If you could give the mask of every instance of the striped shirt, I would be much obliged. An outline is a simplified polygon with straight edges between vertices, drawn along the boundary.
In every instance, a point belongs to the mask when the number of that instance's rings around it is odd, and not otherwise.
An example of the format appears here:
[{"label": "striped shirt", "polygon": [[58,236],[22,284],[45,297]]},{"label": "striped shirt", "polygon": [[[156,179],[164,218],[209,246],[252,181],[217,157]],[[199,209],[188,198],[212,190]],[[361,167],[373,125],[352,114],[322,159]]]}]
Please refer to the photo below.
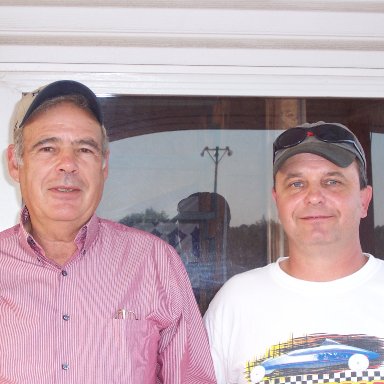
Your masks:
[{"label": "striped shirt", "polygon": [[[177,253],[167,244],[153,235],[93,216],[89,222],[80,230],[75,240],[77,251],[64,266],[60,266],[45,257],[42,249],[25,230],[23,224],[0,232],[0,384],[51,384],[55,383],[76,384],[184,384],[215,383],[213,367],[205,330],[185,269]],[[21,221],[28,220],[28,212],[24,208]]]}]

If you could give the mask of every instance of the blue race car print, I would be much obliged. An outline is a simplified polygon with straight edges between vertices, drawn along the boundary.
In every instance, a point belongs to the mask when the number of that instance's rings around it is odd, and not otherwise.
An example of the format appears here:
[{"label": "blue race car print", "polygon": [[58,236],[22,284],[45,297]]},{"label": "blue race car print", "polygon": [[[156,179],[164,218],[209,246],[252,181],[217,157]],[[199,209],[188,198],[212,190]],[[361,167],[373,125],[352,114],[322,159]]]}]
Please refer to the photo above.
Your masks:
[{"label": "blue race car print", "polygon": [[355,347],[341,344],[331,339],[327,339],[318,347],[307,348],[294,350],[286,354],[283,354],[277,357],[267,359],[259,365],[253,368],[250,373],[250,378],[252,383],[257,383],[261,381],[267,373],[269,374],[276,370],[280,370],[292,368],[297,368],[306,369],[345,365],[352,371],[363,371],[368,368],[371,360],[379,357],[378,353]]}]

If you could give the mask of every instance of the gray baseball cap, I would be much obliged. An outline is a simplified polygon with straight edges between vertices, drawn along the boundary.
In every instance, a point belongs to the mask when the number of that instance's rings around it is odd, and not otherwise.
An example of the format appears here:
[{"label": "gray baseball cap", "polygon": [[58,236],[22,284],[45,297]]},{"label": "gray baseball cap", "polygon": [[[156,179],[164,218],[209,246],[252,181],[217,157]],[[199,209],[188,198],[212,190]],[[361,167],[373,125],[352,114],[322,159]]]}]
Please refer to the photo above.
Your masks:
[{"label": "gray baseball cap", "polygon": [[60,80],[41,87],[32,92],[24,93],[18,104],[15,119],[15,128],[23,126],[27,121],[35,110],[43,103],[48,100],[61,96],[80,94],[86,98],[90,109],[101,125],[103,122],[103,118],[101,108],[96,95],[87,87],[83,84],[76,81],[68,80]]},{"label": "gray baseball cap", "polygon": [[366,160],[363,148],[355,135],[344,125],[337,123],[327,123],[320,121],[312,124],[308,123],[292,128],[288,129],[278,136],[273,145],[274,154],[273,167],[274,177],[279,169],[286,160],[294,155],[301,153],[312,153],[320,156],[343,168],[347,167],[356,159],[362,164],[366,173]]}]

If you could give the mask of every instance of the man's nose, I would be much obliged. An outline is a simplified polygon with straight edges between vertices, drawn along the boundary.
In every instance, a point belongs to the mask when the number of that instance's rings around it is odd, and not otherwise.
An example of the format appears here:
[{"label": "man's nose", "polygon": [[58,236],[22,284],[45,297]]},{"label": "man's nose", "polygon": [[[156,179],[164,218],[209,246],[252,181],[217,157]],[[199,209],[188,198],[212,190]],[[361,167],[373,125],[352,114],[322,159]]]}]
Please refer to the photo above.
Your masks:
[{"label": "man's nose", "polygon": [[324,197],[323,192],[321,186],[316,185],[316,186],[311,185],[311,186],[308,187],[306,198],[307,203],[314,205],[321,203],[324,201]]},{"label": "man's nose", "polygon": [[78,170],[78,166],[75,153],[73,151],[69,150],[63,150],[59,155],[58,164],[58,168],[57,166],[58,171],[68,173],[73,173],[77,171]]}]

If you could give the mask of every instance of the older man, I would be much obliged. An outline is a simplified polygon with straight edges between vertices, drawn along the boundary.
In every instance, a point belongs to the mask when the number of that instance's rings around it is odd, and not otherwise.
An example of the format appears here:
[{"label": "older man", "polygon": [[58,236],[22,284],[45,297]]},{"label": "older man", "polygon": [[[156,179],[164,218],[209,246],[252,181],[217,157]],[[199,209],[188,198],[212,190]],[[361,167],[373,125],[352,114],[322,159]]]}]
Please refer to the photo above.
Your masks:
[{"label": "older man", "polygon": [[89,383],[150,384],[215,383],[214,375],[205,330],[183,265],[173,249],[155,236],[96,217],[95,212],[101,198],[108,171],[108,142],[98,101],[93,92],[81,83],[66,80],[53,83],[23,97],[18,108],[17,122],[14,131],[14,143],[8,147],[8,164],[10,174],[20,185],[24,206],[21,212],[20,223],[0,234],[0,382],[16,384]]},{"label": "older man", "polygon": [[367,183],[365,154],[355,135],[343,125],[320,122],[285,130],[274,142],[274,187],[272,192],[288,241],[289,255],[263,268],[255,269],[236,276],[224,286],[211,303],[205,317],[211,345],[218,383],[319,383],[382,382],[384,378],[384,310],[382,304],[384,297],[384,262],[362,251],[359,236],[359,221],[366,216],[373,191]]}]

